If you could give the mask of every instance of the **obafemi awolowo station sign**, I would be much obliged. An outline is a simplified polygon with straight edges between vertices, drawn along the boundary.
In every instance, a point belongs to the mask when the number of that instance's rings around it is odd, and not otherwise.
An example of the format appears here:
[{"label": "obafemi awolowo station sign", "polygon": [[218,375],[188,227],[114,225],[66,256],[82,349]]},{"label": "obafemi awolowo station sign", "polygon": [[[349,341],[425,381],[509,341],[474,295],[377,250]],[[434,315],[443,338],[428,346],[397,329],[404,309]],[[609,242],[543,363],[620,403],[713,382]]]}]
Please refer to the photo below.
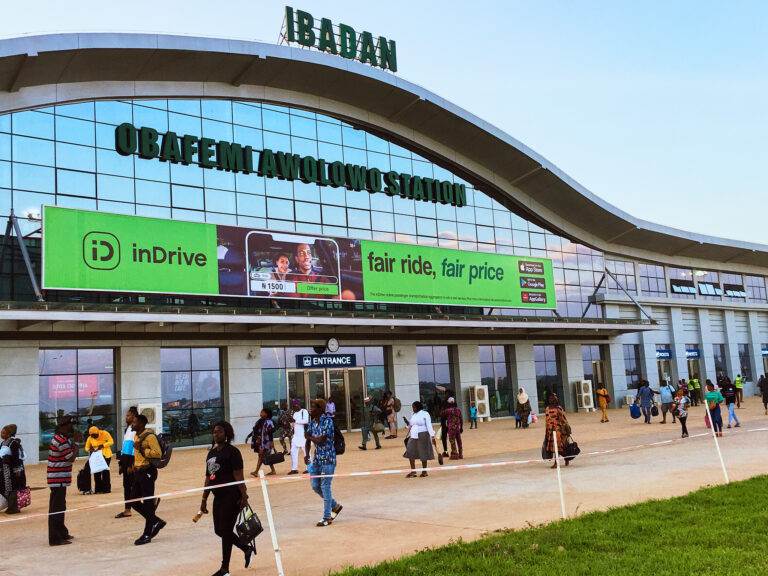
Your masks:
[{"label": "obafemi awolowo station sign", "polygon": [[[115,150],[123,156],[136,155],[143,159],[188,165],[197,164],[203,168],[247,174],[255,173],[260,176],[293,181],[298,180],[323,186],[378,193],[435,203],[448,204],[458,207],[466,206],[466,185],[393,171],[383,172],[379,169],[337,161],[329,162],[323,159],[267,149],[256,151],[248,145],[192,135],[180,135],[170,131],[163,134],[150,127],[137,128],[129,123],[123,123],[115,128]],[[254,161],[257,152],[259,157]]]}]

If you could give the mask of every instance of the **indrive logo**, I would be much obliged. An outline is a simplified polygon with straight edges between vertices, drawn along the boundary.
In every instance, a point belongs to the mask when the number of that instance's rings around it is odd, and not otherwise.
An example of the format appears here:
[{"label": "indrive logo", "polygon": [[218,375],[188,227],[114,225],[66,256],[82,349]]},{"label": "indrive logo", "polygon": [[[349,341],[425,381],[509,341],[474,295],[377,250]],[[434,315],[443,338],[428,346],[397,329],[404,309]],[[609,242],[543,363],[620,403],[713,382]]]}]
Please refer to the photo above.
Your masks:
[{"label": "indrive logo", "polygon": [[96,231],[90,231],[83,238],[83,259],[86,265],[90,268],[98,270],[110,270],[114,269],[119,265],[121,260],[120,249],[120,243],[116,236],[108,232]]}]

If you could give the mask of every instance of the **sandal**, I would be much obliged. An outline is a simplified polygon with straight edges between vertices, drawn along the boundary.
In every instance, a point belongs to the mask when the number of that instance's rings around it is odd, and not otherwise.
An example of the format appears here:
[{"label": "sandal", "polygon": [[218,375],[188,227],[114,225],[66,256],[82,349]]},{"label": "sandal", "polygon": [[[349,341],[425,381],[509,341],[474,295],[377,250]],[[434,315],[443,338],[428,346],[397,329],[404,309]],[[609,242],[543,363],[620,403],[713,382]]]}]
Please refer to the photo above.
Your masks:
[{"label": "sandal", "polygon": [[420,475],[420,477],[427,477],[428,475],[427,471],[422,471]]},{"label": "sandal", "polygon": [[128,511],[122,511],[115,516],[116,519],[123,518],[130,518],[132,515],[132,513]]},{"label": "sandal", "polygon": [[413,478],[417,477],[417,473],[414,471],[415,472],[411,472],[406,475],[406,478]]}]

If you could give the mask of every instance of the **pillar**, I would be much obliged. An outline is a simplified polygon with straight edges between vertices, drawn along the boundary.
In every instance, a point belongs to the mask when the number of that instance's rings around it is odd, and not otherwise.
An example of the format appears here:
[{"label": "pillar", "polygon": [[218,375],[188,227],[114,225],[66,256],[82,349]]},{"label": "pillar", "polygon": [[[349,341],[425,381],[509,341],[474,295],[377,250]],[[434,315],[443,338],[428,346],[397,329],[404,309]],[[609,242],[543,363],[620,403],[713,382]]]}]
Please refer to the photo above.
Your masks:
[{"label": "pillar", "polygon": [[458,378],[456,384],[457,403],[462,409],[468,419],[469,395],[470,388],[482,384],[479,359],[479,347],[475,344],[462,344],[457,346],[458,374]]},{"label": "pillar", "polygon": [[750,362],[752,373],[752,382],[745,385],[744,396],[750,395],[761,394],[757,386],[757,382],[759,381],[760,375],[764,373],[762,357],[762,345],[759,324],[759,313],[753,310],[748,312],[749,345],[750,349]]},{"label": "pillar", "polygon": [[413,412],[411,406],[414,401],[420,401],[418,367],[415,345],[393,345],[389,370],[394,395],[401,401],[402,406],[401,411],[398,415],[398,427],[402,426],[403,422],[402,417],[410,418]]},{"label": "pillar", "polygon": [[226,377],[227,417],[234,429],[236,439],[242,439],[251,431],[254,424],[258,418],[263,405],[262,381],[261,372],[261,355],[259,346],[227,346],[224,350]]},{"label": "pillar", "polygon": [[583,362],[581,344],[575,344],[569,343],[562,346],[562,354],[561,358],[565,398],[561,399],[561,403],[567,411],[577,411],[576,390],[575,382],[584,379]]},{"label": "pillar", "polygon": [[713,349],[713,340],[710,327],[709,312],[708,308],[698,308],[698,313],[700,336],[699,342],[700,352],[700,366],[701,376],[700,380],[702,387],[708,378],[714,382],[716,379],[716,373]]},{"label": "pillar", "polygon": [[726,357],[727,375],[733,380],[740,371],[740,364],[738,350],[738,339],[736,334],[735,319],[735,314],[733,310],[724,310],[725,327],[726,335]]},{"label": "pillar", "polygon": [[[612,400],[611,407],[621,407],[623,402],[624,397],[628,394],[626,382],[626,372],[623,347],[624,343],[621,338],[612,337],[606,347],[607,355],[605,359],[608,377],[607,388]],[[605,305],[605,318],[620,318],[619,307],[615,305]]]},{"label": "pillar", "polygon": [[522,342],[510,347],[510,362],[511,376],[515,386],[515,398],[520,387],[524,388],[529,397],[531,406],[534,413],[539,413],[538,394],[535,370],[533,344]]},{"label": "pillar", "polygon": [[32,346],[25,343],[17,347],[11,342],[5,342],[0,350],[0,425],[17,424],[17,435],[25,449],[27,464],[37,463],[39,459],[40,428],[39,423],[39,349],[37,345]]},{"label": "pillar", "polygon": [[160,365],[160,345],[147,346],[140,344],[134,345],[123,345],[119,350],[119,363],[120,403],[121,409],[117,419],[121,422],[123,417],[129,406],[144,404],[162,404],[161,370]]},{"label": "pillar", "polygon": [[671,340],[670,344],[672,353],[671,365],[672,377],[672,384],[676,387],[679,380],[684,378],[688,380],[688,371],[686,351],[686,336],[683,324],[682,313],[682,308],[678,307],[670,307],[670,324]]}]

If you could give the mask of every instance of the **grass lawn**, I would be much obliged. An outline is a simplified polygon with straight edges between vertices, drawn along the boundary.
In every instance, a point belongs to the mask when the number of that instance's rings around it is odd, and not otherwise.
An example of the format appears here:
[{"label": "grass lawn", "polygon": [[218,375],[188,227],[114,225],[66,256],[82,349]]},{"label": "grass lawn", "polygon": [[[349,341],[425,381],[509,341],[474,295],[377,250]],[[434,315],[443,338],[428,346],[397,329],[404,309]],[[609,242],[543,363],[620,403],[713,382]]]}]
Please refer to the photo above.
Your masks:
[{"label": "grass lawn", "polygon": [[[366,576],[429,575],[452,576],[469,574],[496,575],[589,575],[676,576],[699,575],[715,576],[768,575],[768,477],[762,476],[728,485],[702,489],[682,497],[650,501],[635,505],[582,515],[578,518],[520,531],[502,531],[469,543],[459,541],[443,547],[425,550],[414,555],[370,567],[346,570],[339,573],[345,576]],[[606,490],[610,489],[610,479],[606,479]],[[414,530],[414,539],[418,541],[418,530]],[[511,494],[510,510],[514,508]]]}]

